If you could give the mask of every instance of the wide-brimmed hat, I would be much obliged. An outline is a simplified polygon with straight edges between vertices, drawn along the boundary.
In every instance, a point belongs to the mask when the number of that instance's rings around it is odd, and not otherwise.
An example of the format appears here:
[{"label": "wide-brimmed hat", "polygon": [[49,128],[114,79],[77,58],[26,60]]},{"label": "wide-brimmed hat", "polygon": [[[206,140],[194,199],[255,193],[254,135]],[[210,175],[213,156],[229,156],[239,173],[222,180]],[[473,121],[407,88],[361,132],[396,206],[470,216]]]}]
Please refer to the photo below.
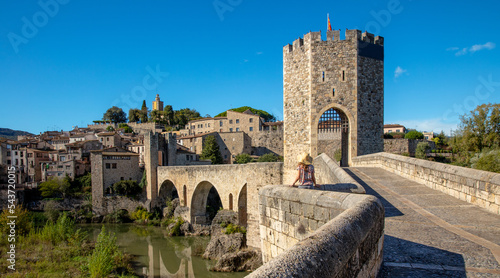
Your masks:
[{"label": "wide-brimmed hat", "polygon": [[304,153],[298,156],[298,162],[305,165],[311,165],[313,160],[311,156],[307,153]]}]

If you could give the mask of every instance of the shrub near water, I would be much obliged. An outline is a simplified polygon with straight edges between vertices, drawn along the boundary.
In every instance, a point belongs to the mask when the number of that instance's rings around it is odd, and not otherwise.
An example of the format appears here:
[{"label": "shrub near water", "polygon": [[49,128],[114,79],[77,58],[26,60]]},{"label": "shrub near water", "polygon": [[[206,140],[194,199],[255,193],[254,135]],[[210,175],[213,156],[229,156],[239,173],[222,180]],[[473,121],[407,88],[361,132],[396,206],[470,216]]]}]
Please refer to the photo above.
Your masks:
[{"label": "shrub near water", "polygon": [[116,237],[111,233],[106,233],[104,226],[98,236],[95,248],[89,260],[88,266],[90,274],[90,277],[95,277],[95,278],[108,276],[114,268],[114,257],[120,255],[116,244]]}]

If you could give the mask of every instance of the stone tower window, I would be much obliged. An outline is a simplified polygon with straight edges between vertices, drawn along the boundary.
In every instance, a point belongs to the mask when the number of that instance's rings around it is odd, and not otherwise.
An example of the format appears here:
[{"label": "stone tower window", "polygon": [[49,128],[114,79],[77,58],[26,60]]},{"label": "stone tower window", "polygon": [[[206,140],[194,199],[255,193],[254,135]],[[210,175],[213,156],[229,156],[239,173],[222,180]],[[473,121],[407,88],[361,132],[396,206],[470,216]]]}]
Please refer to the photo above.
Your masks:
[{"label": "stone tower window", "polygon": [[324,83],[325,79],[325,73],[323,70],[322,75],[322,80]]},{"label": "stone tower window", "polygon": [[345,70],[343,70],[342,73],[342,81],[345,81]]},{"label": "stone tower window", "polygon": [[334,98],[335,94],[335,88],[333,88],[332,91],[332,95]]}]

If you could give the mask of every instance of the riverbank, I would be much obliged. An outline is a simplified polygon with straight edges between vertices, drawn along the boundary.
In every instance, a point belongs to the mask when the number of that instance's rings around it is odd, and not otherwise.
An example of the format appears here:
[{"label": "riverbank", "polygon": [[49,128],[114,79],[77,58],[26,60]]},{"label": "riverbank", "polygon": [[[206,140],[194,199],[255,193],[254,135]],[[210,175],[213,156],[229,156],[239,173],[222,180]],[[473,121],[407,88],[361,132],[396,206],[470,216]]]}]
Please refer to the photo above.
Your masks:
[{"label": "riverbank", "polygon": [[[17,207],[16,238],[10,241],[5,237],[0,238],[0,252],[2,256],[0,263],[0,277],[7,277],[118,277],[138,277],[133,272],[131,263],[132,257],[119,250],[114,235],[109,233],[104,230],[100,231],[96,240],[90,240],[87,234],[81,230],[76,228],[73,221],[66,214],[62,214],[55,222],[48,221],[44,224],[40,224],[43,220],[42,216]],[[7,234],[6,230],[11,228],[7,224],[7,214],[3,212],[0,216],[1,227],[3,234]]]}]

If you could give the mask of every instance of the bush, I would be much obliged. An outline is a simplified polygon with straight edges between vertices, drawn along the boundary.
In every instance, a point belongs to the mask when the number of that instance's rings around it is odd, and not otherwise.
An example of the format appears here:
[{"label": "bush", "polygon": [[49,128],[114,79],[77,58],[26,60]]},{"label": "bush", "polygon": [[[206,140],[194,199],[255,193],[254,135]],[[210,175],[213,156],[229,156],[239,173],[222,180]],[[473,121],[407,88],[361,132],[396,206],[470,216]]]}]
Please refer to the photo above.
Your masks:
[{"label": "bush", "polygon": [[136,196],[143,191],[142,190],[142,189],[136,181],[132,180],[124,180],[114,183],[113,185],[113,192],[120,195],[124,195],[128,197],[132,197]]},{"label": "bush", "polygon": [[47,202],[44,207],[44,214],[48,221],[53,222],[51,223],[56,223],[59,217],[60,213],[57,202],[53,200],[51,200]]},{"label": "bush", "polygon": [[384,139],[393,139],[393,135],[389,133],[385,133],[383,136]]},{"label": "bush", "polygon": [[426,142],[419,142],[416,149],[415,156],[416,158],[425,159],[427,156],[427,154],[430,149],[430,147],[428,143]]},{"label": "bush", "polygon": [[471,159],[472,167],[473,168],[481,170],[493,172],[500,173],[500,149],[488,150],[490,149],[484,149],[481,153],[477,154]]},{"label": "bush", "polygon": [[405,134],[402,132],[394,132],[389,134],[393,137],[391,138],[398,139],[405,138]]},{"label": "bush", "polygon": [[245,153],[241,153],[243,154],[238,154],[235,158],[235,162],[238,164],[244,164],[248,163],[252,161],[252,159],[250,155]]},{"label": "bush", "polygon": [[258,158],[257,162],[277,162],[281,160],[280,157],[272,153],[268,153],[263,155]]},{"label": "bush", "polygon": [[178,217],[176,218],[171,218],[164,221],[163,225],[167,227],[167,232],[169,236],[180,236],[182,235],[181,228],[182,224],[186,223],[182,217]]},{"label": "bush", "polygon": [[113,271],[115,258],[120,255],[120,253],[116,244],[116,238],[114,234],[106,232],[104,226],[98,236],[95,248],[89,260],[88,264],[88,268],[90,272],[90,277],[100,278],[102,277],[106,277]]},{"label": "bush", "polygon": [[41,192],[41,196],[45,198],[56,196],[60,196],[62,195],[61,186],[61,182],[56,178],[51,178],[46,181],[41,183],[38,187],[39,191]]},{"label": "bush", "polygon": [[48,241],[55,245],[61,242],[66,241],[71,238],[75,231],[74,222],[68,217],[65,212],[57,221],[58,222],[52,223],[48,222],[43,228],[40,232],[40,239],[43,240]]},{"label": "bush", "polygon": [[141,207],[137,207],[135,211],[131,213],[131,219],[136,221],[134,222],[138,222],[143,223],[147,222],[147,220],[151,220],[153,216],[153,214],[148,212],[144,207],[140,206]]},{"label": "bush", "polygon": [[246,234],[246,229],[243,227],[238,225],[234,225],[231,223],[225,227],[225,232],[223,233],[228,234],[239,233]]},{"label": "bush", "polygon": [[124,133],[133,133],[133,129],[125,123],[120,123],[118,126],[118,128],[124,128]]},{"label": "bush", "polygon": [[415,130],[413,130],[409,132],[405,135],[405,137],[403,138],[408,139],[424,139],[424,137],[423,133],[420,132]]},{"label": "bush", "polygon": [[334,159],[338,162],[340,162],[342,158],[342,151],[341,149],[337,149],[334,153]]},{"label": "bush", "polygon": [[[17,216],[16,220],[16,234],[21,235],[25,235],[29,233],[32,227],[31,219],[32,217],[30,212],[22,207],[21,205],[17,205],[13,211],[9,209],[4,209],[0,215],[0,230],[2,231],[2,235],[6,235],[10,233],[10,227],[6,224],[11,220],[8,216]],[[7,236],[4,237],[7,238]]]}]

